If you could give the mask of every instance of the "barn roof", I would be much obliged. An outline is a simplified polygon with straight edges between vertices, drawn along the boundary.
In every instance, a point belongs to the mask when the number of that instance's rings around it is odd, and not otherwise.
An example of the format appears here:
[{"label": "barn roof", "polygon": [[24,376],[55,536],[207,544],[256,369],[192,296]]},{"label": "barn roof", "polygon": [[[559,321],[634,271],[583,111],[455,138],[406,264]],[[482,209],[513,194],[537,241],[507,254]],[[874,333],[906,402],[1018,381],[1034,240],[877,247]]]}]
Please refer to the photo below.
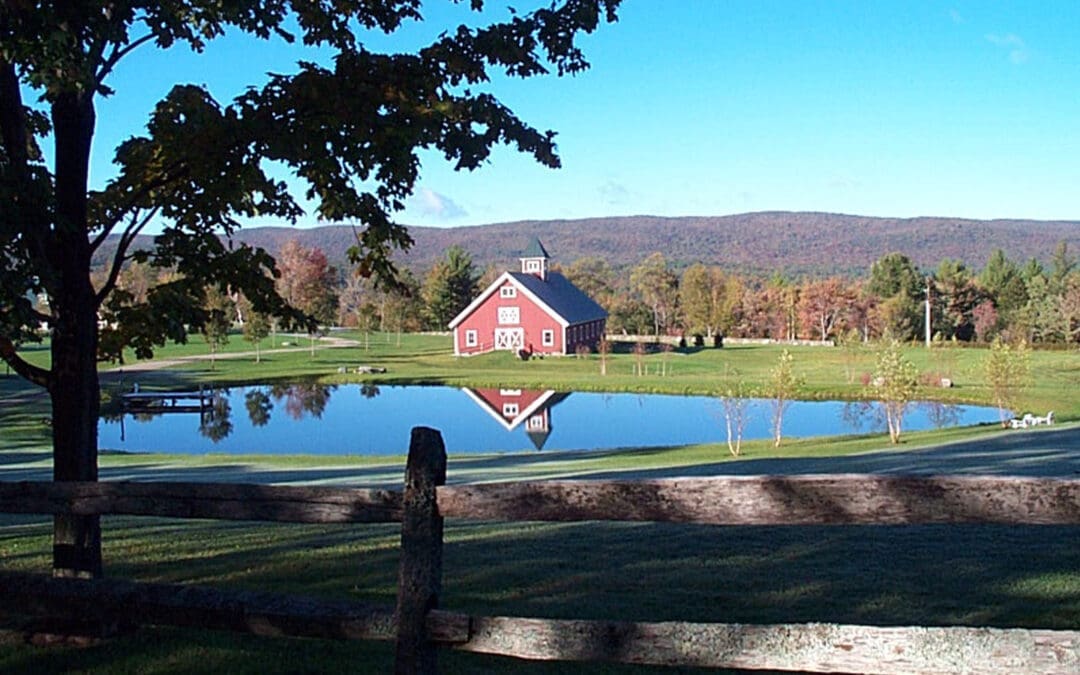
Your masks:
[{"label": "barn roof", "polygon": [[508,279],[513,280],[525,293],[547,310],[555,314],[555,318],[564,325],[570,325],[607,318],[607,312],[587,295],[575,286],[561,274],[553,272],[548,273],[545,281],[531,274],[510,272],[505,272],[450,322],[449,328],[453,329],[467,317],[501,286]]},{"label": "barn roof", "polygon": [[539,299],[552,310],[565,319],[569,325],[607,318],[607,312],[587,295],[559,273],[549,272],[545,281],[531,274],[519,273],[510,273],[511,277]]},{"label": "barn roof", "polygon": [[550,256],[538,238],[534,237],[520,257],[523,258],[543,258],[550,259]]}]

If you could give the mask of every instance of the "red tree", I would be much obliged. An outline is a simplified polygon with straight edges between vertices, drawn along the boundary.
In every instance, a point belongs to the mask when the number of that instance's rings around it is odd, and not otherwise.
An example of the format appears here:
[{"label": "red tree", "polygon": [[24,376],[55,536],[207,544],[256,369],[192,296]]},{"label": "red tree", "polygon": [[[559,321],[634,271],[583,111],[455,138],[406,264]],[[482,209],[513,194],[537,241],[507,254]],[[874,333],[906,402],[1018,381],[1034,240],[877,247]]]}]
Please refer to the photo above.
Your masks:
[{"label": "red tree", "polygon": [[337,278],[336,271],[329,264],[325,253],[319,248],[306,248],[294,239],[285,243],[277,259],[280,276],[277,283],[278,293],[292,306],[310,315],[322,324],[333,320],[337,302],[336,295]]},{"label": "red tree", "polygon": [[849,310],[854,301],[854,293],[839,277],[831,277],[823,280],[807,282],[800,291],[797,309],[800,327],[804,334],[814,334],[820,340],[827,340],[843,317]]}]

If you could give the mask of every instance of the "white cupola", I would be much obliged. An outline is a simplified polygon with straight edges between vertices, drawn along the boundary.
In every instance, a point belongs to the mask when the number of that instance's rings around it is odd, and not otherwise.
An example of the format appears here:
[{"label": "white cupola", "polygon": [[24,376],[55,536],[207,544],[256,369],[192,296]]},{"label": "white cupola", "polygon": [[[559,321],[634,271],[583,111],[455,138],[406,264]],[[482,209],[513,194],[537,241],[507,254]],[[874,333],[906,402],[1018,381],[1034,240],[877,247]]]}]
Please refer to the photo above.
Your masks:
[{"label": "white cupola", "polygon": [[549,255],[538,238],[535,237],[520,257],[521,265],[521,272],[524,274],[530,274],[539,278],[545,281],[547,276]]}]

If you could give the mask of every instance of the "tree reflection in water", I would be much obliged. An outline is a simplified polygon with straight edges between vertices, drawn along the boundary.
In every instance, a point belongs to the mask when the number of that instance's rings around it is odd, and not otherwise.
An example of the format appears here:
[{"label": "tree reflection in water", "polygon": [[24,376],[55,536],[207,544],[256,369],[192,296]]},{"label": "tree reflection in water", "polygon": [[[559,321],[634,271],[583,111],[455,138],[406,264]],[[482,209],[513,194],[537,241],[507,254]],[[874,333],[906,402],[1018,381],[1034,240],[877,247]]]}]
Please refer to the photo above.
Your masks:
[{"label": "tree reflection in water", "polygon": [[273,408],[273,404],[268,394],[264,391],[260,389],[252,389],[245,394],[245,405],[250,421],[254,427],[261,427],[266,425],[270,419],[270,412]]},{"label": "tree reflection in water", "polygon": [[872,402],[866,401],[846,402],[841,408],[840,415],[842,422],[853,432],[870,431],[884,426],[885,421],[883,412],[879,406]]},{"label": "tree reflection in water", "polygon": [[270,388],[270,393],[277,402],[283,400],[286,413],[291,419],[300,420],[307,414],[317,419],[321,418],[325,410],[331,394],[337,387],[315,383],[298,383],[300,384],[274,385]]},{"label": "tree reflection in water", "polygon": [[199,433],[215,443],[227,438],[234,428],[231,419],[231,405],[228,399],[229,390],[225,389],[214,393],[213,400],[209,411],[200,415]]},{"label": "tree reflection in water", "polygon": [[[299,383],[301,384],[275,385],[263,389],[253,388],[244,394],[244,405],[253,427],[262,427],[268,424],[276,402],[284,401],[284,410],[291,419],[300,420],[309,415],[319,420],[324,412],[335,387],[316,383]],[[200,417],[199,434],[216,443],[229,436],[233,429],[228,388],[215,392],[212,408]],[[368,399],[378,395],[378,387],[367,385],[370,389],[364,394]]]},{"label": "tree reflection in water", "polygon": [[918,404],[925,412],[929,421],[938,429],[955,426],[959,424],[961,415],[960,407],[956,405],[932,401],[926,401]]},{"label": "tree reflection in water", "polygon": [[[848,428],[850,432],[876,431],[884,427],[885,421],[883,412],[879,404],[869,401],[846,402],[842,407],[840,412],[841,420]],[[933,401],[922,401],[915,405],[924,412],[928,421],[937,429],[957,426],[961,423],[962,415],[962,408],[954,404],[949,404]]]}]

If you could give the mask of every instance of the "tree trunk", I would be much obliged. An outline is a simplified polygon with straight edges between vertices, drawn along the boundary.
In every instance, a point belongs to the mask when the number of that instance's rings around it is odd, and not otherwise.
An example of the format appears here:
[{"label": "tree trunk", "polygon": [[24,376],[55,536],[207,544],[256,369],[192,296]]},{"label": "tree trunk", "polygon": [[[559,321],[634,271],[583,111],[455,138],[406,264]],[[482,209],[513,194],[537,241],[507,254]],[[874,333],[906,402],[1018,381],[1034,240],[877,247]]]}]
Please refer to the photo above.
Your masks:
[{"label": "tree trunk", "polygon": [[[64,283],[72,298],[61,300],[60,320],[55,324],[52,339],[52,378],[50,390],[53,411],[52,420],[55,481],[97,481],[97,428],[100,399],[96,357],[97,349],[97,318],[89,278],[84,276],[81,289],[76,282]],[[58,576],[96,577],[101,575],[100,528],[98,516],[61,515],[54,519],[54,574]]]},{"label": "tree trunk", "polygon": [[[55,176],[56,216],[52,245],[49,252],[49,267],[57,273],[48,283],[54,318],[50,391],[53,409],[54,481],[97,481],[97,430],[100,396],[97,369],[97,299],[89,277],[91,252],[88,240],[87,195],[88,165],[95,118],[91,91],[59,93],[52,105],[55,145]],[[100,523],[98,516],[61,515],[54,519],[54,575],[60,576],[97,577],[102,573]]]}]

